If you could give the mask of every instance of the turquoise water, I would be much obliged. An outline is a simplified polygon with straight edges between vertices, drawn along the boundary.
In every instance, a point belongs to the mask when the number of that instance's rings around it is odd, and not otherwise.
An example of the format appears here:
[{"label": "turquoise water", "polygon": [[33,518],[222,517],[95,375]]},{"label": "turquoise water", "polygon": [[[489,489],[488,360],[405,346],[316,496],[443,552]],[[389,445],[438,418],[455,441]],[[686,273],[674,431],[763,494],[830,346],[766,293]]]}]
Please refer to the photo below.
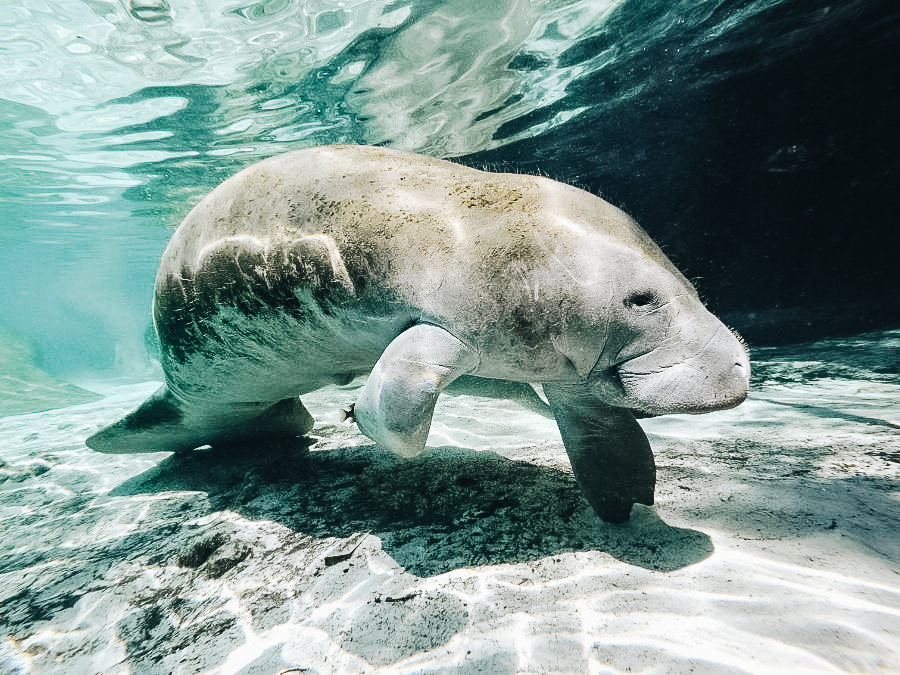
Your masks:
[{"label": "turquoise water", "polygon": [[[0,6],[0,324],[26,346],[13,352],[54,377],[82,381],[119,377],[143,379],[155,373],[149,307],[157,259],[176,224],[205,192],[233,172],[256,160],[299,147],[339,141],[388,145],[505,170],[542,173],[589,188],[632,212],[698,285],[718,313],[736,312],[737,327],[757,337],[747,313],[793,306],[890,302],[882,288],[892,279],[881,259],[896,233],[888,224],[897,164],[896,133],[870,143],[869,130],[894,118],[897,96],[890,56],[899,21],[889,3],[857,2],[835,7],[777,1],[631,2],[626,0],[325,2],[282,0],[208,3],[201,0],[61,0]],[[845,211],[853,211],[857,233],[884,231],[886,240],[861,263],[859,237],[847,237]],[[871,327],[874,312],[862,309],[858,319],[845,313],[827,319],[847,332]],[[724,252],[740,236],[738,261]],[[810,246],[810,227],[823,234]],[[834,280],[841,264],[848,279]],[[760,338],[777,337],[777,325]]]}]

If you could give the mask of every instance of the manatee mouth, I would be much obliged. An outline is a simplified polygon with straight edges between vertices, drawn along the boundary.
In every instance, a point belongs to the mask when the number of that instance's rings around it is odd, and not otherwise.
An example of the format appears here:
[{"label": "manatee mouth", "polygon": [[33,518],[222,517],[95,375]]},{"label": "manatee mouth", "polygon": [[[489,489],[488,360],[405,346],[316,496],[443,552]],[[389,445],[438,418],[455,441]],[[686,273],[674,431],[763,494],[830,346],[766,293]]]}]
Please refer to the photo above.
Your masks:
[{"label": "manatee mouth", "polygon": [[614,386],[616,387],[623,397],[626,395],[618,364],[606,370],[605,375]]},{"label": "manatee mouth", "polygon": [[628,408],[636,418],[647,418],[656,416],[661,414],[659,411],[653,412],[642,407],[633,392],[636,384],[636,375],[627,371],[623,373],[622,366],[625,366],[630,362],[626,361],[615,366],[609,369],[609,376],[611,380],[615,382],[620,396],[622,400],[622,407]]},{"label": "manatee mouth", "polygon": [[637,417],[651,417],[656,414],[635,407],[635,401],[628,394],[618,365],[606,369],[594,371],[591,376],[591,388],[607,405],[629,409]]},{"label": "manatee mouth", "polygon": [[611,385],[615,387],[622,402],[620,407],[626,407],[637,419],[656,417],[658,414],[634,407],[634,402],[630,401],[619,369],[619,364],[608,369],[605,373],[606,377]]}]

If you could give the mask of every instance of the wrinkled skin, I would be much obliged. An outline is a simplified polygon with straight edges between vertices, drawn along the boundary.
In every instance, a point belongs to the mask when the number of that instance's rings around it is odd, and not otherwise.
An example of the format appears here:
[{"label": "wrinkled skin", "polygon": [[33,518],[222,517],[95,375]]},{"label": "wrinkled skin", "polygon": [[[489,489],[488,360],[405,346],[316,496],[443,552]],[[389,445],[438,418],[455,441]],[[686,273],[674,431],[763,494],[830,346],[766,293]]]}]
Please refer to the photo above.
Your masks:
[{"label": "wrinkled skin", "polygon": [[196,206],[174,234],[161,261],[154,302],[154,320],[160,339],[166,385],[132,414],[88,439],[88,446],[103,452],[146,452],[305,434],[314,422],[297,397],[322,386],[370,373],[351,414],[362,432],[381,445],[410,458],[424,449],[436,401],[441,391],[462,375],[543,384],[580,486],[597,513],[612,523],[627,520],[633,502],[653,504],[655,471],[651,449],[633,414],[705,413],[738,405],[748,395],[749,361],[741,341],[703,307],[693,287],[628,215],[589,193],[540,177],[488,173],[409,153],[357,146],[329,146],[288,153],[256,164],[225,181]]}]

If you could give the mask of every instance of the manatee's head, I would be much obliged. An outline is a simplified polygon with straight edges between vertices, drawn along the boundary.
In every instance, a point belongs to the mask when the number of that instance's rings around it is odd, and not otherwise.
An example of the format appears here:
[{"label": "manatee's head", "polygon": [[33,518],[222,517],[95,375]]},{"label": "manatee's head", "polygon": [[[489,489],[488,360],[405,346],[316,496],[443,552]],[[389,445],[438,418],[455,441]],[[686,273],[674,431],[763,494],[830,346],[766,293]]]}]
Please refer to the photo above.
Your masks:
[{"label": "manatee's head", "polygon": [[744,401],[748,394],[750,370],[749,356],[741,339],[705,308],[694,288],[658,249],[644,250],[622,247],[603,257],[601,274],[582,288],[592,336],[588,350],[571,359],[597,397],[610,405],[629,408],[647,415],[675,413],[702,413],[734,407]]}]

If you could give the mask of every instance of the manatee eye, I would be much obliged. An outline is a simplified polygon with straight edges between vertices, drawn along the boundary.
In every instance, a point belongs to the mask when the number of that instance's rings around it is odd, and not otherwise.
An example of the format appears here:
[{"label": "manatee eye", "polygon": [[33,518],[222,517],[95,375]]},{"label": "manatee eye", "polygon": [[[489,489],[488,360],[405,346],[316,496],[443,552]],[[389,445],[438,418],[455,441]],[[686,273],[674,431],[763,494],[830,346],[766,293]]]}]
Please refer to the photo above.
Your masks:
[{"label": "manatee eye", "polygon": [[657,294],[649,290],[636,292],[626,297],[622,304],[629,308],[642,308],[657,303],[658,299]]}]

